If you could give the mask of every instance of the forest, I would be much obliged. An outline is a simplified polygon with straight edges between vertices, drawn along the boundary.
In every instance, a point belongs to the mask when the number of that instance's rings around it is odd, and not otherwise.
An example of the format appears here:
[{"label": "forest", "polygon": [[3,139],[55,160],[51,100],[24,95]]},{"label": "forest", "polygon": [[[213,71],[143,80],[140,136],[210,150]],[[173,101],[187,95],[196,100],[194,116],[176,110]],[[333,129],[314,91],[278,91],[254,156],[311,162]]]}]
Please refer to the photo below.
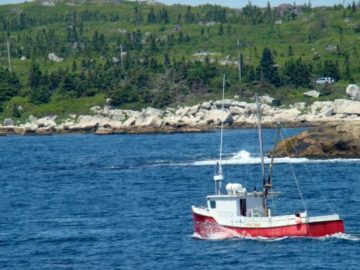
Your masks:
[{"label": "forest", "polygon": [[[220,96],[222,74],[226,74],[226,95],[230,97],[237,95],[246,100],[252,97],[255,93],[268,94],[280,100],[284,104],[304,100],[303,92],[312,89],[320,90],[322,100],[338,98],[344,96],[346,85],[360,80],[359,46],[360,42],[360,5],[357,1],[347,6],[337,5],[330,7],[312,7],[311,3],[301,6],[284,4],[273,8],[269,1],[266,8],[261,8],[249,3],[241,9],[234,9],[213,5],[191,6],[154,4],[111,0],[42,0],[21,4],[0,6],[0,110],[2,117],[10,116],[20,119],[30,114],[39,115],[79,113],[87,113],[92,106],[108,104],[117,108],[138,109],[148,106],[161,108],[183,104],[193,104],[201,100],[215,99]],[[319,77],[332,77],[336,82],[331,85],[315,85],[314,80]]]}]

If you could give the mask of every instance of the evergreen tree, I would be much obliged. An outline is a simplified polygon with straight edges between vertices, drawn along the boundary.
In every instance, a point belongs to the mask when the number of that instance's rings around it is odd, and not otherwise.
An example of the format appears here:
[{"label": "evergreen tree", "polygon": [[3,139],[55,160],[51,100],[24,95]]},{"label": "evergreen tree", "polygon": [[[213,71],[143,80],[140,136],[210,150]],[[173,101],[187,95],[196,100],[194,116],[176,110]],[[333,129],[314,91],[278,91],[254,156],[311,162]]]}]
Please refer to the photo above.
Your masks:
[{"label": "evergreen tree", "polygon": [[218,35],[223,35],[224,33],[223,25],[221,23],[219,26]]},{"label": "evergreen tree", "polygon": [[293,49],[291,45],[289,45],[288,48],[288,56],[293,56],[294,54],[294,53]]},{"label": "evergreen tree", "polygon": [[156,15],[154,11],[153,7],[151,7],[150,11],[147,16],[148,19],[148,23],[156,23],[157,21]]},{"label": "evergreen tree", "polygon": [[141,23],[142,22],[142,18],[141,14],[139,10],[139,6],[138,8],[137,4],[134,8],[134,23],[137,25]]},{"label": "evergreen tree", "polygon": [[21,85],[19,80],[15,74],[6,69],[0,69],[0,104],[11,99],[13,97],[19,94],[19,91],[21,87]]},{"label": "evergreen tree", "polygon": [[185,22],[189,23],[193,23],[195,21],[195,17],[193,13],[191,11],[191,6],[188,6],[187,9],[186,13],[184,17],[185,18]]},{"label": "evergreen tree", "polygon": [[288,84],[294,85],[296,87],[302,86],[303,87],[308,87],[311,81],[311,66],[307,65],[303,62],[301,58],[300,58],[295,61],[292,59],[286,62],[284,66],[282,74],[283,78],[284,81]]},{"label": "evergreen tree", "polygon": [[261,78],[262,79],[269,82],[270,83],[275,86],[280,86],[281,84],[280,78],[278,72],[278,70],[277,66],[274,61],[271,52],[271,50],[267,48],[264,48],[260,62]]}]

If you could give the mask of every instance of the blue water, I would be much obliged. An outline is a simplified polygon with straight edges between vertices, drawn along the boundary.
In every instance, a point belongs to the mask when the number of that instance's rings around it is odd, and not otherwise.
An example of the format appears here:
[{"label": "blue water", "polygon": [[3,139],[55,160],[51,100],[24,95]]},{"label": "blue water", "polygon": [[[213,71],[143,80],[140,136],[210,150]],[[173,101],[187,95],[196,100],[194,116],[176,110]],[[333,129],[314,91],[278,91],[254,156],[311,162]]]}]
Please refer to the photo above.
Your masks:
[{"label": "blue water", "polygon": [[[320,163],[316,162],[276,164],[274,174],[274,189],[282,191],[282,196],[273,202],[273,213],[293,213],[304,208],[293,176],[294,170],[310,214],[330,214],[335,210],[345,221],[347,234],[323,239],[288,238],[272,241],[260,239],[201,240],[193,237],[191,205],[204,205],[206,195],[213,192],[213,166],[196,166],[193,162],[211,160],[218,155],[219,131],[210,133],[159,135],[118,135],[114,136],[72,135],[41,137],[22,137],[18,136],[0,137],[0,269],[243,269],[249,267],[256,269],[359,269],[360,239],[360,161]],[[247,150],[253,157],[257,151],[256,129],[225,130],[224,141],[225,159],[231,159],[242,150]],[[260,169],[258,164],[244,164],[240,159],[238,164],[224,166],[225,176],[228,181],[239,181],[249,189],[256,185],[260,186]],[[274,130],[268,128],[265,132],[265,147],[268,151],[272,146]],[[287,135],[298,133],[300,129],[288,129]]]}]

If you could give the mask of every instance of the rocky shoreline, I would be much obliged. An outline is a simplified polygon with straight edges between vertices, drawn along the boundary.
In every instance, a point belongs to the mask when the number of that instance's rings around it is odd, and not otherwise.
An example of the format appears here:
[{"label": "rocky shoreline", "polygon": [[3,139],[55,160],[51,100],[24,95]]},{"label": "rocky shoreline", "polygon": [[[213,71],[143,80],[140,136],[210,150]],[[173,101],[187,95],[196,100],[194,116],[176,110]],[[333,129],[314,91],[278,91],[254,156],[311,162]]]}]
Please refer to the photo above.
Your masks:
[{"label": "rocky shoreline", "polygon": [[[108,106],[101,108],[97,106],[92,108],[93,115],[69,115],[67,119],[58,122],[58,116],[49,116],[41,118],[30,116],[25,123],[15,123],[14,119],[6,118],[0,128],[0,135],[16,134],[27,135],[44,135],[78,133],[92,133],[100,135],[131,133],[163,133],[186,132],[198,132],[212,130],[220,127],[223,120],[226,128],[247,128],[256,126],[256,104],[244,102],[235,98],[224,100],[224,111],[221,110],[222,101],[206,101],[191,107],[183,106],[161,110],[154,108],[146,108],[139,111],[115,109]],[[341,99],[330,101],[317,101],[307,106],[305,102],[296,103],[287,107],[275,107],[270,105],[272,99],[267,96],[262,96],[262,122],[264,127],[275,127],[279,121],[283,126],[292,127],[315,126],[325,123],[360,121],[360,101]]]},{"label": "rocky shoreline", "polygon": [[333,157],[340,158],[356,158],[360,157],[360,122],[344,122],[340,123],[330,123],[305,131],[298,135],[286,139],[278,143],[274,150],[274,157],[296,157],[319,158]]}]

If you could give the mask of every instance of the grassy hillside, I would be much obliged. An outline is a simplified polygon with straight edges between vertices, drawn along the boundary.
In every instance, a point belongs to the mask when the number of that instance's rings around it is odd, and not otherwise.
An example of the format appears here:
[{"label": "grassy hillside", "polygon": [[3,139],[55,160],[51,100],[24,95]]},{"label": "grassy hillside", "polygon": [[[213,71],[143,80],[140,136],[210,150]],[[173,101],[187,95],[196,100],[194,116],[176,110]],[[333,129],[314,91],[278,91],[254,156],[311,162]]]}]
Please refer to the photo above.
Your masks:
[{"label": "grassy hillside", "polygon": [[[194,103],[199,100],[218,97],[221,86],[221,74],[227,73],[227,96],[237,94],[245,98],[251,97],[254,92],[267,93],[281,99],[283,103],[304,100],[302,93],[306,90],[316,88],[324,94],[320,99],[330,99],[343,96],[345,86],[350,82],[360,81],[360,7],[354,4],[348,7],[341,6],[312,8],[308,6],[297,7],[286,5],[261,9],[250,4],[241,10],[206,5],[197,7],[153,5],[122,1],[48,0],[21,4],[0,6],[0,64],[4,69],[1,74],[0,97],[2,117],[10,116],[23,118],[32,113],[37,115],[79,113],[87,112],[91,106],[104,104],[107,97],[111,98],[114,106],[129,108],[139,108],[143,106],[155,106],[159,107],[184,103]],[[319,76],[335,76],[337,81],[333,86],[319,87],[311,82]],[[267,70],[268,61],[264,60],[264,48],[269,48],[273,69]],[[238,39],[241,53],[242,81],[238,81]],[[12,73],[8,72],[7,39],[10,45]],[[50,52],[64,60],[57,62],[48,60]],[[307,78],[299,82],[297,78]]]}]

